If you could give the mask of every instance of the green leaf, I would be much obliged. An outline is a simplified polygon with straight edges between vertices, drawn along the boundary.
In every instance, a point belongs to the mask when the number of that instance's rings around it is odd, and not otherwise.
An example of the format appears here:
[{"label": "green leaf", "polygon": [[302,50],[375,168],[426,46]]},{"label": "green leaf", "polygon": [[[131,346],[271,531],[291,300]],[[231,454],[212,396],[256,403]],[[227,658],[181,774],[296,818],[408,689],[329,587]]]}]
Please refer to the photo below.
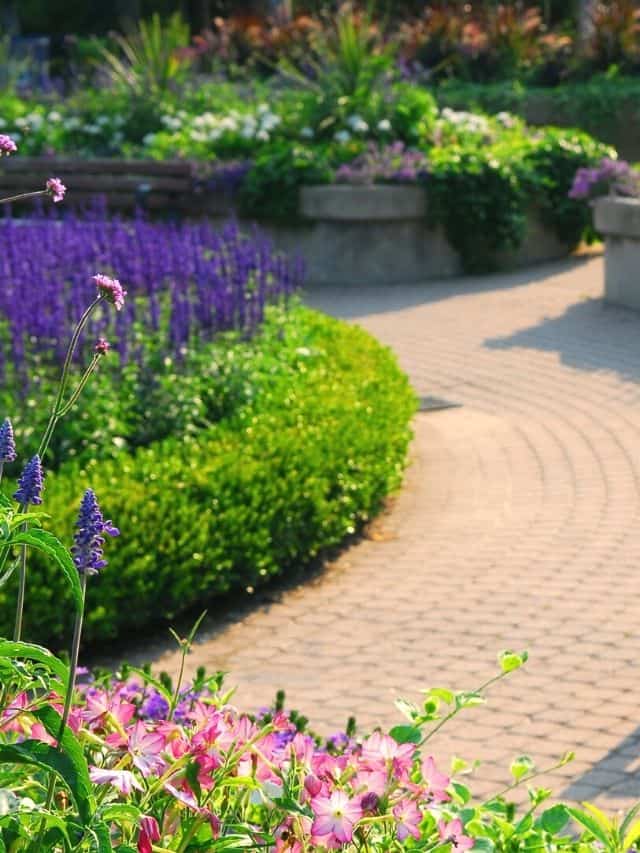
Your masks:
[{"label": "green leaf", "polygon": [[639,802],[627,812],[624,819],[621,824],[620,829],[620,833],[624,836],[628,831],[630,826],[637,814],[640,810],[640,802]]},{"label": "green leaf", "polygon": [[439,699],[449,705],[453,705],[455,701],[455,693],[452,691],[445,688],[432,688],[428,690],[428,695]]},{"label": "green leaf", "polygon": [[8,509],[12,509],[14,507],[15,503],[7,497],[4,493],[0,492],[0,508]]},{"label": "green leaf", "polygon": [[456,708],[459,710],[465,708],[478,706],[485,703],[486,701],[482,695],[476,692],[467,692],[463,691],[456,694],[455,699]]},{"label": "green leaf", "polygon": [[402,698],[398,698],[394,703],[396,707],[408,720],[413,721],[419,716],[419,711],[416,705]]},{"label": "green leaf", "polygon": [[13,574],[16,569],[18,565],[18,560],[13,560],[8,567],[0,577],[0,587],[6,584]]},{"label": "green leaf", "polygon": [[573,819],[590,833],[596,839],[606,846],[608,842],[608,834],[594,817],[576,808],[569,806],[565,806],[568,813]]},{"label": "green leaf", "polygon": [[510,772],[514,779],[518,782],[528,774],[532,772],[535,768],[535,765],[532,759],[526,755],[521,755],[512,761],[510,768]]},{"label": "green leaf", "polygon": [[488,838],[484,837],[477,837],[474,839],[474,843],[473,850],[477,853],[480,851],[484,851],[484,853],[491,853],[495,850],[495,846],[492,840]]},{"label": "green leaf", "polygon": [[528,652],[524,651],[520,653],[517,653],[510,650],[505,650],[499,654],[499,662],[503,673],[509,673],[523,666],[528,659]]},{"label": "green leaf", "polygon": [[[36,766],[49,772],[54,772],[68,787],[76,804],[79,814],[84,825],[89,825],[94,808],[94,804],[87,772],[85,778],[82,767],[76,767],[70,756],[40,741],[32,740],[26,740],[20,743],[10,744],[0,744],[0,762],[15,764],[24,764]],[[86,762],[83,767],[86,773]]]},{"label": "green leaf", "polygon": [[393,727],[388,734],[398,743],[403,744],[411,743],[418,744],[422,741],[422,733],[419,727],[404,725]]},{"label": "green leaf", "polygon": [[471,800],[471,792],[468,787],[461,783],[454,780],[450,785],[454,792],[457,798],[465,805]]},{"label": "green leaf", "polygon": [[562,830],[566,825],[569,819],[569,815],[566,809],[563,805],[555,805],[544,811],[540,817],[539,822],[542,829],[552,834],[556,834]]},{"label": "green leaf", "polygon": [[50,556],[61,568],[71,590],[76,608],[79,613],[83,606],[83,598],[78,571],[69,552],[59,540],[51,532],[40,530],[30,530],[17,534],[12,540],[13,544],[25,544]]},{"label": "green leaf", "polygon": [[111,803],[98,810],[98,816],[103,822],[108,823],[112,821],[118,823],[129,823],[138,824],[142,813],[140,809],[136,806],[128,803]]},{"label": "green leaf", "polygon": [[89,827],[85,830],[89,838],[90,844],[90,848],[97,853],[112,853],[113,849],[111,842],[109,827],[104,823],[100,822]]},{"label": "green leaf", "polygon": [[43,664],[66,686],[69,680],[69,669],[64,663],[47,649],[39,645],[0,639],[0,657],[11,659],[16,658],[22,660],[30,660]]}]

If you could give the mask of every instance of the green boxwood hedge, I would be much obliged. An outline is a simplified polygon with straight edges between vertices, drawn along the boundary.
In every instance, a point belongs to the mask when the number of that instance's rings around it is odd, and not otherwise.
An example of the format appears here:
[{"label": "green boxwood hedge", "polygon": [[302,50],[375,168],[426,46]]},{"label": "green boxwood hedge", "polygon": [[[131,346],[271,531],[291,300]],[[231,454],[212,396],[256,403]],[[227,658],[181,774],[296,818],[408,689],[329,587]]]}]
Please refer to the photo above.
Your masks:
[{"label": "green boxwood hedge", "polygon": [[[128,635],[233,590],[250,590],[276,576],[308,563],[325,549],[336,545],[380,509],[384,497],[400,485],[410,434],[409,422],[415,409],[415,397],[393,354],[360,329],[296,306],[287,312],[271,309],[262,333],[249,342],[236,342],[234,353],[257,366],[252,381],[254,393],[245,394],[245,402],[208,428],[159,440],[147,447],[118,454],[115,458],[84,458],[62,463],[47,479],[43,508],[57,520],[52,530],[65,541],[70,541],[79,499],[85,487],[95,488],[105,512],[122,530],[120,538],[108,544],[109,567],[89,585],[86,638],[90,643]],[[68,637],[70,609],[62,580],[54,567],[33,554],[29,559],[26,638],[59,646]],[[10,632],[16,591],[11,585],[0,590],[0,635]]]}]

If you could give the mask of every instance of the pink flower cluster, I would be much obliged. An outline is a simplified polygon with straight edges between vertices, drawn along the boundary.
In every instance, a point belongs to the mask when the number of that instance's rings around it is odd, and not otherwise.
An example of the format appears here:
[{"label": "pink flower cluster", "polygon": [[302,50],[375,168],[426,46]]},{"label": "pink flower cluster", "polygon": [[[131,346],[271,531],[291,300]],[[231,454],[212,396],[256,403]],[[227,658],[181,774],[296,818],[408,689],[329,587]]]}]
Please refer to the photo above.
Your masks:
[{"label": "pink flower cluster", "polygon": [[[124,799],[144,807],[137,838],[139,852],[151,851],[153,842],[173,837],[180,831],[182,817],[195,818],[216,838],[228,831],[228,826],[245,820],[259,845],[275,853],[359,849],[366,838],[369,850],[388,850],[410,838],[421,839],[425,822],[435,843],[450,843],[454,849],[466,850],[473,845],[450,807],[450,778],[438,770],[432,757],[422,758],[415,744],[403,744],[378,731],[361,741],[345,736],[324,743],[297,727],[294,716],[277,710],[254,717],[242,714],[213,692],[184,690],[172,715],[167,697],[134,678],[105,685],[82,687],[68,723],[87,745],[91,780],[103,789],[102,800]],[[25,693],[12,703],[0,721],[0,733],[10,732],[55,743],[30,711],[30,699]],[[239,779],[250,794],[243,815],[229,810],[230,804],[244,801],[228,792],[237,791]],[[149,798],[149,791],[157,791],[161,804]],[[52,706],[59,708],[59,697],[50,697]]]},{"label": "pink flower cluster", "polygon": [[46,190],[49,195],[51,195],[54,203],[60,202],[64,199],[67,189],[60,179],[53,176],[46,181]]},{"label": "pink flower cluster", "polygon": [[4,155],[9,156],[17,151],[17,146],[15,142],[11,137],[4,134],[0,134],[0,157]]},{"label": "pink flower cluster", "polygon": [[122,310],[127,292],[123,288],[119,281],[102,274],[98,274],[92,277],[96,284],[98,294],[114,305],[117,311]]}]

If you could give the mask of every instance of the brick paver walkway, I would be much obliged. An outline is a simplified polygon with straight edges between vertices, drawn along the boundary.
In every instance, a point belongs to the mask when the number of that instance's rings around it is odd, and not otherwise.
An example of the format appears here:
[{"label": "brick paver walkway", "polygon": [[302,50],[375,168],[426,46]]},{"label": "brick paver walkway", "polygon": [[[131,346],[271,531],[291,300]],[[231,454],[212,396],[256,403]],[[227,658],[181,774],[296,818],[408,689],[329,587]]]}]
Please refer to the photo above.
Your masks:
[{"label": "brick paver walkway", "polygon": [[[389,513],[375,526],[373,535],[345,552],[324,574],[230,624],[206,631],[189,664],[226,669],[238,685],[237,704],[249,708],[269,702],[278,687],[286,688],[289,704],[309,713],[320,730],[337,729],[352,711],[364,727],[401,721],[392,700],[399,695],[415,698],[424,686],[474,687],[494,672],[496,653],[503,648],[530,649],[528,667],[496,687],[489,707],[470,710],[433,745],[437,755],[457,754],[484,761],[474,787],[481,792],[495,791],[508,781],[509,759],[525,751],[545,767],[568,748],[577,751],[577,760],[548,783],[567,798],[594,800],[612,809],[640,798],[640,601],[638,597],[640,564],[640,316],[601,303],[602,260],[590,257],[509,275],[385,289],[326,290],[309,295],[311,304],[358,322],[395,350],[419,394],[445,397],[463,407],[418,415],[407,483]],[[157,663],[173,668],[176,658],[165,653]]]}]

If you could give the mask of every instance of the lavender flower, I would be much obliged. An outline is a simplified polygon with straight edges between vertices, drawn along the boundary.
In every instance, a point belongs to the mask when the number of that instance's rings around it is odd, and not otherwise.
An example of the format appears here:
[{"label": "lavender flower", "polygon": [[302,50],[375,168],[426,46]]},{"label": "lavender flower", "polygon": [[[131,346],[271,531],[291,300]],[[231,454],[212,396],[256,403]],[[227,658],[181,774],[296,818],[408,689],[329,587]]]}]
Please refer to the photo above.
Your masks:
[{"label": "lavender flower", "polygon": [[92,277],[96,284],[98,293],[114,305],[117,311],[120,311],[124,305],[125,297],[127,293],[117,279],[112,279],[102,274],[98,274]]},{"label": "lavender flower", "polygon": [[52,197],[54,203],[61,202],[64,198],[67,189],[66,187],[59,178],[51,177],[46,182],[46,190]]},{"label": "lavender flower", "polygon": [[40,457],[36,453],[26,465],[18,482],[18,488],[13,497],[21,506],[34,505],[38,505],[42,503],[41,495],[44,487],[44,476]]},{"label": "lavender flower", "polygon": [[636,197],[640,195],[640,176],[638,172],[633,170],[628,161],[603,158],[596,168],[581,168],[577,170],[572,186],[569,192],[569,198],[576,200],[587,200],[609,194]]},{"label": "lavender flower", "polygon": [[4,134],[0,134],[0,158],[2,155],[9,156],[17,151],[17,146],[14,140],[9,136]]},{"label": "lavender flower", "polygon": [[113,537],[119,535],[119,530],[115,528],[110,520],[104,521],[96,496],[92,489],[87,489],[82,500],[76,526],[76,532],[74,536],[74,544],[71,550],[75,564],[80,574],[96,574],[107,565],[107,561],[103,558],[104,533]]},{"label": "lavender flower", "polygon": [[140,707],[140,715],[144,718],[155,720],[159,720],[166,719],[169,709],[169,704],[162,694],[155,690],[151,690],[147,697]]},{"label": "lavender flower", "polygon": [[375,143],[370,143],[364,152],[351,162],[340,166],[336,173],[336,182],[371,185],[377,182],[404,183],[413,183],[426,174],[428,166],[426,157],[422,152],[405,147],[401,140],[379,148]]},{"label": "lavender flower", "polygon": [[11,421],[6,417],[0,426],[0,465],[5,462],[13,462],[16,458],[16,449],[13,430]]}]

